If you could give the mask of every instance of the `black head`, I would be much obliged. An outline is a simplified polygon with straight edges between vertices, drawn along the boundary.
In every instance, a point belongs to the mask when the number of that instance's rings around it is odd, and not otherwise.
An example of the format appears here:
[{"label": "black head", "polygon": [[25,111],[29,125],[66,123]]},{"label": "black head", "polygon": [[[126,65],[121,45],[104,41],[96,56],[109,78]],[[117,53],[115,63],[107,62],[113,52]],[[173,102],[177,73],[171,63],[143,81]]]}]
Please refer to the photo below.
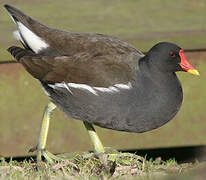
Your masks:
[{"label": "black head", "polygon": [[180,47],[175,44],[167,42],[160,42],[151,48],[145,57],[149,65],[153,67],[162,72],[167,72],[186,71],[196,75],[199,75],[198,71],[187,61],[184,55],[183,51]]}]

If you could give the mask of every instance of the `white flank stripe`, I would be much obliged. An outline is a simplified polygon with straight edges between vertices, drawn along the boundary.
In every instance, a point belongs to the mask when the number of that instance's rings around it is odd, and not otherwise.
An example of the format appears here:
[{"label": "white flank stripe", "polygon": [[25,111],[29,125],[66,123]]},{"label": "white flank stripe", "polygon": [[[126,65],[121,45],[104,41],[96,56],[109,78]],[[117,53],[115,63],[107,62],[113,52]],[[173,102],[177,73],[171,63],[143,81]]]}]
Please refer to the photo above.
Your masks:
[{"label": "white flank stripe", "polygon": [[48,86],[54,89],[59,88],[65,88],[63,83],[56,83],[54,84],[48,84]]},{"label": "white flank stripe", "polygon": [[35,34],[20,22],[17,22],[17,25],[19,30],[26,42],[32,50],[36,53],[37,53],[41,50],[50,46],[43,40]]},{"label": "white flank stripe", "polygon": [[119,92],[120,90],[113,86],[109,86],[109,89],[114,92]]},{"label": "white flank stripe", "polygon": [[94,94],[94,95],[98,95],[94,89],[95,88],[93,88],[90,86],[83,84],[69,83],[68,84],[69,87],[81,89],[86,90]]},{"label": "white flank stripe", "polygon": [[113,86],[109,86],[108,88],[98,87],[94,87],[94,89],[99,91],[104,92],[110,93],[119,92],[120,90]]},{"label": "white flank stripe", "polygon": [[98,90],[98,91],[111,93],[118,92],[122,89],[131,89],[132,87],[131,83],[130,82],[127,84],[116,84],[113,86],[109,86],[108,88],[98,87],[94,87],[94,89]]},{"label": "white flank stripe", "polygon": [[95,90],[103,92],[108,92],[109,93],[113,91],[109,88],[95,87],[94,88]]},{"label": "white flank stripe", "polygon": [[98,91],[100,92],[111,93],[120,92],[121,89],[131,89],[132,87],[131,83],[130,82],[127,84],[116,84],[113,86],[109,86],[108,88],[100,87],[92,87],[88,85],[83,84],[69,83],[67,84],[64,82],[60,83],[50,84],[47,85],[55,89],[60,88],[65,88],[72,94],[73,94],[70,88],[71,86],[71,88],[75,88],[85,90],[90,92],[95,95],[99,95],[98,92]]},{"label": "white flank stripe", "polygon": [[69,89],[68,84],[67,85],[64,81],[63,83],[64,85],[68,91],[72,94],[73,94],[71,90]]},{"label": "white flank stripe", "polygon": [[64,82],[60,83],[50,84],[47,85],[54,89],[61,88],[65,88],[72,94],[73,94],[71,90],[69,89],[68,84],[67,84]]},{"label": "white flank stripe", "polygon": [[130,82],[127,84],[115,84],[114,86],[121,89],[128,89],[132,88],[132,86]]}]

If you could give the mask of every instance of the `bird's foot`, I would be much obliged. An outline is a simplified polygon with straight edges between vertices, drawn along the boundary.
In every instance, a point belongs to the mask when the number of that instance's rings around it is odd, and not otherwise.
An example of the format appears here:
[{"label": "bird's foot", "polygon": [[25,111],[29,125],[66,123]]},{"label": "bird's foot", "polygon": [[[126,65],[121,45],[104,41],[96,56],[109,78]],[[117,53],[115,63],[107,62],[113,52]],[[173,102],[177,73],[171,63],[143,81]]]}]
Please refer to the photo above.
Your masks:
[{"label": "bird's foot", "polygon": [[98,158],[103,159],[101,158],[107,156],[107,159],[111,161],[115,161],[119,158],[121,153],[115,149],[114,149],[110,147],[104,147],[104,152],[99,152],[95,151],[91,153],[91,157],[95,156],[96,157],[100,157]]},{"label": "bird's foot", "polygon": [[38,148],[38,146],[35,147],[30,149],[29,152],[33,152],[37,151],[37,163],[41,162],[42,161],[42,157],[44,157],[46,161],[50,164],[54,164],[56,162],[60,161],[64,161],[64,159],[57,156],[53,154],[47,150],[46,149],[42,149]]},{"label": "bird's foot", "polygon": [[106,152],[100,153],[94,152],[95,155],[101,157],[99,158],[107,156],[107,159],[110,161],[114,161],[112,162],[116,161],[120,161],[118,160],[129,158],[134,156],[134,154],[132,153],[125,153],[124,151],[124,153],[117,150],[113,148],[109,147],[104,147],[105,151]]}]

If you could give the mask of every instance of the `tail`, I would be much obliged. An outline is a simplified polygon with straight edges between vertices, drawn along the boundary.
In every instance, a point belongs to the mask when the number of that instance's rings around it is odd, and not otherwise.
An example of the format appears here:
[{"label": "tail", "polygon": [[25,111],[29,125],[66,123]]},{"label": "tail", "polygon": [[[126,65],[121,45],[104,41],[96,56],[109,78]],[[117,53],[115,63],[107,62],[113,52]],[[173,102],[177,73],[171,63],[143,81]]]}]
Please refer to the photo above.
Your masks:
[{"label": "tail", "polygon": [[32,51],[21,48],[16,46],[13,46],[7,49],[9,53],[11,53],[12,56],[19,62],[20,61],[22,57],[29,56],[34,56],[35,55]]},{"label": "tail", "polygon": [[29,50],[15,46],[11,46],[13,47],[8,48],[8,52],[10,52],[13,57],[20,63],[22,64],[27,71],[28,72],[35,78],[41,80],[47,75],[47,73],[51,71],[52,65],[53,62],[50,62],[50,58],[52,57],[42,56],[37,54]]},{"label": "tail", "polygon": [[17,9],[11,6],[6,4],[6,5],[3,6],[8,10],[6,11],[8,11],[11,18],[16,25],[19,21],[20,22],[23,24],[28,28],[29,28],[30,24],[31,23],[35,23],[35,21],[33,19],[26,15],[24,13]]},{"label": "tail", "polygon": [[36,53],[40,52],[40,51],[49,47],[48,43],[42,38],[44,35],[44,33],[48,28],[25,14],[19,10],[7,4],[3,6],[7,9],[7,10],[11,18],[18,28],[18,30],[14,32],[14,35],[16,39],[21,41],[21,42],[25,48],[31,50]]}]

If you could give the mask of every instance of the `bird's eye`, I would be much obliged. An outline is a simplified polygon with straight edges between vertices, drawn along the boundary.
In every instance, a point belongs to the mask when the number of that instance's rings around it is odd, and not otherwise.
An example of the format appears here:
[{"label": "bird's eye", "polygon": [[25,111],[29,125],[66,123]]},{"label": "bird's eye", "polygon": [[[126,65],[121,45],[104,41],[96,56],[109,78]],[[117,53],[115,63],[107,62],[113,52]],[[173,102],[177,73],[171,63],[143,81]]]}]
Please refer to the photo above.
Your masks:
[{"label": "bird's eye", "polygon": [[171,57],[175,57],[175,53],[171,51],[169,53],[170,58]]}]

